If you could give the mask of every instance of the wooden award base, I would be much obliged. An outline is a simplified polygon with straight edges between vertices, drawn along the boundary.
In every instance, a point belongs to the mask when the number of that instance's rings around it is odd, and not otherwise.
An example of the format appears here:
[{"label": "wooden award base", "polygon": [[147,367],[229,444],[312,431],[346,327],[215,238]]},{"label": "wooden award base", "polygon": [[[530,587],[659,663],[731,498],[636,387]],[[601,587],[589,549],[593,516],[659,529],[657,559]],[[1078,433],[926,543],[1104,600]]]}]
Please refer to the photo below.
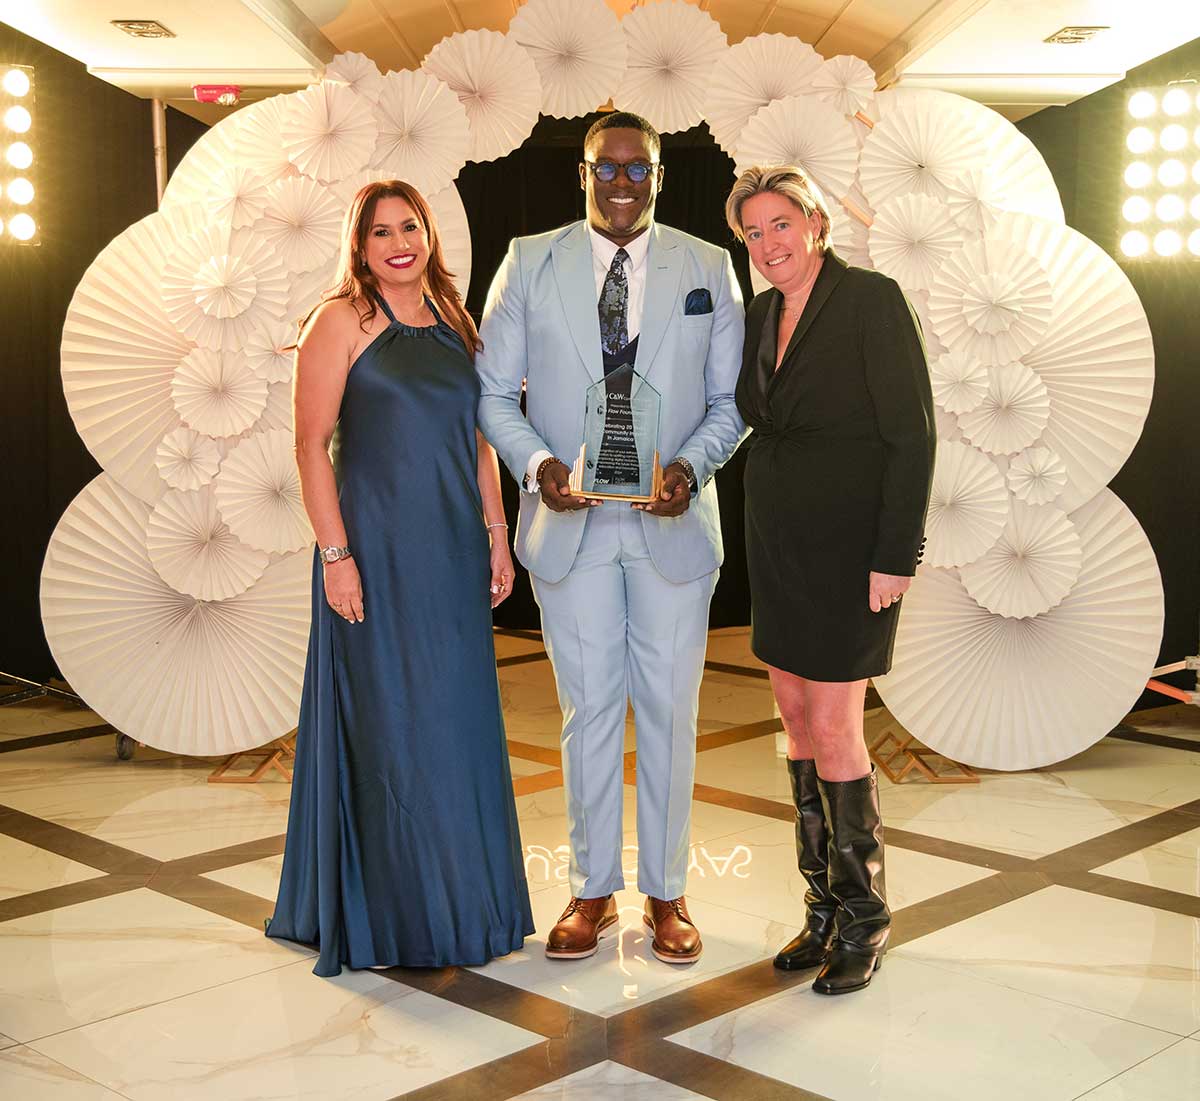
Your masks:
[{"label": "wooden award base", "polygon": [[654,452],[651,489],[650,495],[610,493],[593,490],[585,493],[582,488],[586,454],[586,442],[581,447],[570,476],[569,487],[572,495],[594,500],[612,500],[648,503],[658,499],[662,489],[663,477],[659,452]]}]

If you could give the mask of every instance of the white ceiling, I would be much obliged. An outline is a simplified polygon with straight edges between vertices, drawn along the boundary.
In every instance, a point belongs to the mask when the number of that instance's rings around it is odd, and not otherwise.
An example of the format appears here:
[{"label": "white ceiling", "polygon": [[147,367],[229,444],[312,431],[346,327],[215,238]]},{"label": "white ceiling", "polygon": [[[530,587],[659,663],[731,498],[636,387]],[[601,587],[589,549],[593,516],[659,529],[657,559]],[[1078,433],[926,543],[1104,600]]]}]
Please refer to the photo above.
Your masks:
[{"label": "white ceiling", "polygon": [[[688,0],[711,12],[732,43],[761,32],[785,32],[802,38],[827,56],[849,52],[869,60],[884,85],[935,87],[971,96],[1017,118],[1047,105],[1066,103],[1122,79],[1128,70],[1200,35],[1200,1],[1180,0]],[[93,73],[140,96],[159,96],[209,122],[221,117],[225,109],[197,107],[189,93],[195,83],[234,83],[244,87],[244,102],[304,85],[319,76],[323,63],[340,50],[358,50],[371,56],[382,69],[414,68],[442,37],[467,28],[505,29],[522,0],[137,0],[0,0],[0,20],[86,63]],[[111,19],[157,19],[178,36],[167,40],[134,39],[110,25]],[[1102,25],[1112,28],[1084,45],[1046,45],[1042,40],[1065,25]],[[644,0],[604,0],[620,15]]]}]

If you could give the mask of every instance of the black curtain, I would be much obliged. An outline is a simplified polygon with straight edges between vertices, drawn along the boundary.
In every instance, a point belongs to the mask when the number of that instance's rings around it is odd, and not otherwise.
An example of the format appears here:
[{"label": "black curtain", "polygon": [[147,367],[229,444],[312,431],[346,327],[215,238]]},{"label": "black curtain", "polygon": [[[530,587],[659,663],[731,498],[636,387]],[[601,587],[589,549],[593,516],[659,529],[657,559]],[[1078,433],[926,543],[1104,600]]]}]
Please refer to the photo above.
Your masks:
[{"label": "black curtain", "polygon": [[[156,208],[150,104],[89,75],[84,65],[0,23],[0,64],[24,64],[35,68],[35,183],[39,246],[0,245],[0,494],[9,518],[3,538],[4,625],[0,637],[0,670],[42,680],[54,671],[41,627],[38,599],[41,566],[52,529],[73,497],[100,470],[82,444],[66,409],[59,368],[59,345],[68,304],[76,285],[96,255],[118,233]],[[168,145],[173,166],[206,126],[168,109]]]},{"label": "black curtain", "polygon": [[[467,306],[478,322],[490,284],[512,237],[543,232],[584,217],[584,196],[577,177],[584,135],[596,116],[572,120],[542,118],[520,148],[499,161],[467,165],[456,181],[471,224],[472,270]],[[729,249],[747,303],[752,295],[746,251],[736,243],[724,220],[724,202],[734,179],[734,163],[716,144],[703,124],[688,131],[663,137],[664,186],[656,205],[656,220]],[[712,627],[749,624],[749,598],[743,537],[742,456],[739,452],[716,476],[726,557],[712,604]],[[538,615],[526,575],[519,565],[513,596],[497,611],[497,623],[510,627],[539,627]],[[502,477],[510,526],[515,524],[518,490],[506,472]]]},{"label": "black curtain", "polygon": [[[1123,142],[1130,126],[1125,102],[1137,88],[1153,88],[1200,73],[1200,38],[1131,71],[1123,81],[1065,107],[1046,109],[1017,124],[1044,156],[1059,187],[1068,223],[1117,259],[1138,294],[1148,316],[1155,349],[1156,375],[1153,399],[1141,440],[1110,486],[1140,521],[1157,555],[1165,590],[1166,618],[1160,660],[1163,664],[1196,653],[1200,626],[1200,357],[1196,354],[1200,343],[1200,259],[1128,261],[1118,252],[1122,230],[1120,208],[1127,190],[1121,177],[1127,156]],[[1163,704],[1164,697],[1147,693],[1142,703]],[[1173,679],[1188,685],[1190,673]]]}]

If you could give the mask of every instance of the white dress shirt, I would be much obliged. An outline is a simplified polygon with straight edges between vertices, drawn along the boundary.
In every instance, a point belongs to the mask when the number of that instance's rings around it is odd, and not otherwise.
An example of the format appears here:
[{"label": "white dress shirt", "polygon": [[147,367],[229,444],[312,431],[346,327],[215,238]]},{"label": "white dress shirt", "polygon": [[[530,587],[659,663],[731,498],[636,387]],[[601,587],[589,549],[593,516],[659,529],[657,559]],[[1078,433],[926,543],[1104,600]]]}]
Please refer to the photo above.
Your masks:
[{"label": "white dress shirt", "polygon": [[[627,256],[623,263],[628,283],[627,319],[627,337],[630,342],[639,334],[646,286],[648,248],[651,236],[649,228],[624,246],[620,246],[599,233],[589,224],[587,230],[591,246],[596,290],[597,309],[606,278],[619,248],[624,248]],[[524,488],[529,492],[540,492],[535,480],[538,466],[552,454],[544,449],[534,453],[528,464],[524,480]]]}]

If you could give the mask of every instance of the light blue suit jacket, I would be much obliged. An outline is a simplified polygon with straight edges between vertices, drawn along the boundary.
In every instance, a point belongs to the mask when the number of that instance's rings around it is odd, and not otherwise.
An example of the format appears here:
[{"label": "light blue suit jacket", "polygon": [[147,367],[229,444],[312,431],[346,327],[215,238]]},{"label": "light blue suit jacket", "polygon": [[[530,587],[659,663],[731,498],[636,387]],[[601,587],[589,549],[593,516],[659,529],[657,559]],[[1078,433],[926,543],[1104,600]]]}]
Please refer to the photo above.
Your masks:
[{"label": "light blue suit jacket", "polygon": [[[700,491],[681,518],[663,518],[639,512],[653,564],[668,581],[682,584],[718,569],[723,553],[714,473],[730,458],[747,431],[735,405],[734,391],[741,364],[745,309],[727,252],[675,229],[655,224],[651,228],[636,369],[662,396],[658,447],[664,464],[680,456],[692,463]],[[583,441],[585,391],[604,376],[591,245],[584,221],[540,235],[514,239],[491,287],[480,331],[483,346],[475,361],[481,384],[479,421],[482,432],[520,483],[533,453],[545,448],[571,466]],[[522,492],[515,548],[519,560],[535,576],[549,583],[560,581],[570,570],[582,539],[587,512],[554,513],[542,503],[539,494]],[[700,287],[710,291],[713,312],[685,316],[687,293]],[[519,406],[523,378],[526,382],[526,416]]]}]

